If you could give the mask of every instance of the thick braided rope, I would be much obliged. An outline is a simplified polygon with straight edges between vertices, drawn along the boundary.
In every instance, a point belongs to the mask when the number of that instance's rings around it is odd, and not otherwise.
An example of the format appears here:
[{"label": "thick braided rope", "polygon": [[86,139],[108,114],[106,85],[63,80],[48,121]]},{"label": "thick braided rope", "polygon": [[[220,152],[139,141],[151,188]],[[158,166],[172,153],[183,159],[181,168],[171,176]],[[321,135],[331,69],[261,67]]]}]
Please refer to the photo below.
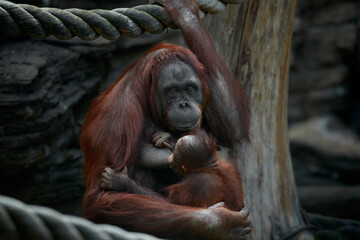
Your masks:
[{"label": "thick braided rope", "polygon": [[77,217],[67,215],[63,215],[56,211],[45,207],[25,205],[24,203],[12,198],[0,195],[0,240],[18,240],[22,239],[31,240],[157,240],[159,239],[149,235],[140,233],[131,233],[114,226],[102,224],[94,224],[87,220]]},{"label": "thick braided rope", "polygon": [[[119,8],[111,10],[96,9],[94,10],[71,9],[43,8],[25,4],[15,4],[8,1],[0,0],[0,30],[7,34],[16,36],[25,34],[35,39],[43,39],[53,34],[57,39],[66,40],[76,36],[84,40],[93,40],[100,36],[110,40],[115,40],[119,38],[121,34],[131,37],[137,37],[145,31],[155,34],[160,33],[167,27],[174,28],[176,27],[169,15],[163,7],[151,4],[145,5],[141,5],[131,8]],[[227,3],[239,3],[243,0],[196,0],[202,10],[211,13],[217,13],[223,10]]]}]

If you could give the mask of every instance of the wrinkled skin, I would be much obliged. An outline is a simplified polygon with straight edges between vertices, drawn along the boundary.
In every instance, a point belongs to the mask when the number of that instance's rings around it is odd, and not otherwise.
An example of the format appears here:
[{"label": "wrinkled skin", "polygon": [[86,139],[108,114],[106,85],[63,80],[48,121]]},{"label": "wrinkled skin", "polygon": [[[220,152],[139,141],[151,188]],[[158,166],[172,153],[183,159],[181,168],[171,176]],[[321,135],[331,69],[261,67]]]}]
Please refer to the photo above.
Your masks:
[{"label": "wrinkled skin", "polygon": [[165,124],[167,125],[170,132],[178,136],[197,128],[201,125],[202,110],[205,104],[205,100],[202,83],[192,67],[181,61],[177,60],[170,63],[161,69],[158,74],[156,93],[158,114],[166,120]]}]

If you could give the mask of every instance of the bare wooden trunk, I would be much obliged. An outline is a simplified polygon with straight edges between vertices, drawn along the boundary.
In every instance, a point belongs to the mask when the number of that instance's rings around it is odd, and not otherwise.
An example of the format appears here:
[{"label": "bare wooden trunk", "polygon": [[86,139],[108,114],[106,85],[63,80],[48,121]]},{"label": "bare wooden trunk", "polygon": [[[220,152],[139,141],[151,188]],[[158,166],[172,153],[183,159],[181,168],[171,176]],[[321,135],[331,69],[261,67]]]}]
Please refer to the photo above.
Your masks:
[{"label": "bare wooden trunk", "polygon": [[[269,1],[253,0],[245,0],[239,6],[231,5],[224,13],[206,19],[206,24],[216,43],[218,49],[235,75],[246,89],[250,100],[252,114],[251,119],[251,142],[240,145],[237,157],[243,179],[246,197],[246,206],[250,209],[253,229],[250,239],[278,239],[305,225],[302,219],[297,195],[289,149],[287,118],[288,75],[293,19],[297,0],[273,0]],[[314,239],[310,232],[302,232],[297,235],[298,239]]]}]

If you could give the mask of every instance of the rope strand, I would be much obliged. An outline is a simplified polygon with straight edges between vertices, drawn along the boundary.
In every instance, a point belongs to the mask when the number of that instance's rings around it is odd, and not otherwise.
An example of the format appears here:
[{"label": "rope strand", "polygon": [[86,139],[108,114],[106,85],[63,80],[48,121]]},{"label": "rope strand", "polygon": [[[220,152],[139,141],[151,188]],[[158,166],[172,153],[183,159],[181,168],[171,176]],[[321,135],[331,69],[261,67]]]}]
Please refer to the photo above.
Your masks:
[{"label": "rope strand", "polygon": [[[61,40],[67,40],[77,36],[84,40],[93,40],[101,36],[109,40],[117,40],[122,34],[131,37],[138,37],[146,31],[153,34],[157,34],[163,32],[167,27],[176,28],[170,16],[162,6],[152,4],[136,6],[132,8],[119,8],[111,10],[96,9],[92,10],[86,10],[73,8],[69,9],[43,8],[25,4],[16,4],[4,0],[0,0],[0,31],[9,35],[18,36],[24,34],[35,39],[44,39],[51,35]],[[196,0],[201,10],[214,14],[224,10],[227,3],[239,3],[243,0]]]},{"label": "rope strand", "polygon": [[87,220],[75,216],[63,215],[56,211],[46,207],[26,205],[16,199],[0,195],[0,239],[13,240],[25,239],[30,240],[109,240],[157,240],[159,239],[149,235],[140,233],[134,233],[128,232],[120,228],[114,226],[102,224],[95,224]]}]

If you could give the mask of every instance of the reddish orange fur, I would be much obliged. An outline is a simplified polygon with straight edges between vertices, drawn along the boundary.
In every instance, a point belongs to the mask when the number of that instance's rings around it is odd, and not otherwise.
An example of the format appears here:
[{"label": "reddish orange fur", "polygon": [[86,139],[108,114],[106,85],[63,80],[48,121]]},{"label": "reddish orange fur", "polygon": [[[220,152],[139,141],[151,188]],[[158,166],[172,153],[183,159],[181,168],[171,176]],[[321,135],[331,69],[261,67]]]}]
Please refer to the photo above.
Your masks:
[{"label": "reddish orange fur", "polygon": [[187,136],[180,138],[176,144],[173,154],[171,165],[175,170],[179,168],[183,169],[184,179],[179,183],[171,185],[166,189],[169,200],[173,203],[187,206],[207,208],[219,202],[224,202],[226,207],[231,210],[238,211],[242,209],[244,205],[244,196],[242,184],[239,171],[231,164],[223,161],[217,156],[215,140],[204,131],[198,129],[193,131]]},{"label": "reddish orange fur", "polygon": [[[126,69],[117,81],[94,100],[88,112],[82,131],[80,142],[85,158],[84,170],[86,183],[86,191],[83,202],[84,217],[97,222],[111,223],[132,230],[147,232],[164,237],[180,235],[185,231],[171,232],[161,226],[173,224],[165,216],[194,211],[184,207],[175,205],[147,197],[124,193],[105,192],[100,188],[101,174],[105,166],[109,166],[117,172],[127,165],[131,176],[136,170],[136,161],[139,151],[144,139],[148,139],[161,124],[158,118],[155,101],[155,94],[156,76],[159,69],[174,59],[178,58],[194,67],[204,85],[205,97],[209,103],[209,93],[205,79],[202,65],[191,51],[180,46],[162,43],[152,49],[148,54]],[[160,213],[155,216],[145,214],[153,208]]]},{"label": "reddish orange fur", "polygon": [[229,163],[224,162],[218,159],[218,166],[215,168],[201,168],[194,170],[185,177],[180,183],[169,186],[167,190],[169,199],[172,203],[187,206],[206,208],[220,202],[224,202],[226,207],[232,210],[236,210],[237,211],[242,209],[244,205],[244,196],[241,178],[239,172]]},{"label": "reddish orange fur", "polygon": [[90,108],[83,127],[80,142],[83,151],[86,159],[84,169],[87,183],[87,187],[98,185],[100,175],[104,166],[111,166],[116,170],[121,170],[126,164],[133,166],[137,158],[138,148],[146,137],[152,134],[152,132],[147,132],[143,129],[154,129],[156,125],[160,125],[160,120],[158,119],[155,101],[155,97],[156,75],[160,68],[176,58],[180,59],[194,67],[204,85],[204,91],[208,103],[209,99],[209,93],[207,85],[205,81],[202,65],[191,51],[180,46],[162,43],[152,49],[149,53],[127,69],[125,71],[116,82],[95,99]]},{"label": "reddish orange fur", "polygon": [[[179,46],[162,43],[155,47],[145,56],[129,67],[112,86],[106,90],[92,103],[85,121],[80,140],[80,144],[85,156],[84,170],[86,182],[86,191],[83,204],[84,216],[94,221],[118,225],[127,229],[149,233],[162,237],[168,238],[203,235],[206,227],[205,223],[194,222],[194,208],[172,204],[166,201],[146,196],[126,193],[107,192],[100,189],[101,174],[105,166],[109,166],[116,171],[120,171],[124,166],[128,166],[130,176],[139,169],[136,163],[141,145],[149,139],[153,133],[165,127],[157,115],[155,97],[156,75],[159,70],[173,59],[177,58],[189,64],[195,69],[203,83],[208,106],[204,109],[203,126],[222,143],[231,147],[235,140],[233,135],[234,129],[229,128],[227,123],[218,112],[217,106],[213,106],[210,98],[209,89],[216,91],[214,87],[220,74],[229,88],[230,104],[239,110],[239,120],[234,125],[239,126],[243,134],[243,138],[248,139],[249,112],[246,94],[227,68],[223,60],[217,55],[215,47],[205,29],[200,23],[191,29],[183,27],[182,22],[176,22],[181,29],[188,45],[192,51]],[[168,9],[171,15],[176,18],[177,12]],[[230,226],[222,225],[225,231]]]}]

